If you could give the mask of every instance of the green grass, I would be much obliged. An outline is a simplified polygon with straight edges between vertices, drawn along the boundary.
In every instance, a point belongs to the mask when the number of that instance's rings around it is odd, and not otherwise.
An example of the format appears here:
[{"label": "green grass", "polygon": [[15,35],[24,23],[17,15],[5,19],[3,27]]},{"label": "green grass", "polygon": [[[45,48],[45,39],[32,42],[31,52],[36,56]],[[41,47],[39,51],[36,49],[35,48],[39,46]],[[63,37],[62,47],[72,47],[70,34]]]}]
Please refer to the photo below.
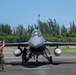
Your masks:
[{"label": "green grass", "polygon": [[[68,48],[70,49],[66,48],[60,48],[62,52],[62,53],[71,54],[76,54],[76,48]],[[54,48],[48,48],[51,53],[54,53]]]}]

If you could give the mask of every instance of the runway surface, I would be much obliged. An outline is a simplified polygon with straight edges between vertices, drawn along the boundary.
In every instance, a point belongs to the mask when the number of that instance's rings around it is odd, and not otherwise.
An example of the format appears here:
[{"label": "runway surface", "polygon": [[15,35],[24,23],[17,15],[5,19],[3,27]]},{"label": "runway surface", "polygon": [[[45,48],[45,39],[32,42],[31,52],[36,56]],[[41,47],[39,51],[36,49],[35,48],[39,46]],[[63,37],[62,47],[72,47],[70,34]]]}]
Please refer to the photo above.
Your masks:
[{"label": "runway surface", "polygon": [[21,63],[21,55],[20,57],[16,57],[13,55],[13,51],[17,48],[13,47],[10,48],[6,47],[5,47],[3,52],[5,57],[5,72],[0,72],[0,75],[76,75],[76,54],[62,54],[61,56],[57,57],[56,56],[52,54],[53,60],[53,64],[50,64],[44,57],[40,56],[39,59],[39,64],[37,65],[35,64],[35,60],[33,58],[27,63],[23,65]]}]

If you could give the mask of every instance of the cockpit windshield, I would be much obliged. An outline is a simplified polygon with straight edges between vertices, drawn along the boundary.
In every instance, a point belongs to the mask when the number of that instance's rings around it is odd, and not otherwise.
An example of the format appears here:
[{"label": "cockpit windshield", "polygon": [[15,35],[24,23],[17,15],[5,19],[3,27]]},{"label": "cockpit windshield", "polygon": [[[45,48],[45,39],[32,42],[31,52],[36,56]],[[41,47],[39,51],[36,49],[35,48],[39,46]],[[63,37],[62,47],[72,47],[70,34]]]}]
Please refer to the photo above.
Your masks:
[{"label": "cockpit windshield", "polygon": [[42,35],[40,30],[34,30],[32,33],[32,37],[36,37],[34,36],[40,37]]}]

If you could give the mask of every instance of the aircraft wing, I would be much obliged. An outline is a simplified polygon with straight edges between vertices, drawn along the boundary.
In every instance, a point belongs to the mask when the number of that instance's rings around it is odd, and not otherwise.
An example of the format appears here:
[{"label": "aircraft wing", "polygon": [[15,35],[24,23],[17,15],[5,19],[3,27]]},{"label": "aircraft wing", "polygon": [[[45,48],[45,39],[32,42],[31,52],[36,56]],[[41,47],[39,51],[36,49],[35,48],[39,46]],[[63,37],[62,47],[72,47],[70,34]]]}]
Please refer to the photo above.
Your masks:
[{"label": "aircraft wing", "polygon": [[49,46],[76,46],[76,43],[64,42],[50,42],[46,41],[44,44],[44,45]]},{"label": "aircraft wing", "polygon": [[6,48],[8,46],[25,46],[25,47],[29,46],[29,42],[21,42],[19,43],[5,43]]}]

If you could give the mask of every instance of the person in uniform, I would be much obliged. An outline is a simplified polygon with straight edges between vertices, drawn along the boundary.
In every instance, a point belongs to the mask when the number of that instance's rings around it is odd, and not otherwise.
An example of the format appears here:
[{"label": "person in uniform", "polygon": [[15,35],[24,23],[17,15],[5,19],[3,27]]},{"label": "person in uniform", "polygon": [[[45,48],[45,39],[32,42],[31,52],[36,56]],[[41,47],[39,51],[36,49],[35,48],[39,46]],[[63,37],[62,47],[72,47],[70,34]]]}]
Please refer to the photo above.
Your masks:
[{"label": "person in uniform", "polygon": [[5,45],[5,42],[1,40],[0,41],[1,45],[0,46],[0,71],[4,71],[4,60],[3,49]]},{"label": "person in uniform", "polygon": [[27,63],[27,61],[28,61],[26,56],[27,54],[27,49],[25,47],[22,53],[22,64]]}]

